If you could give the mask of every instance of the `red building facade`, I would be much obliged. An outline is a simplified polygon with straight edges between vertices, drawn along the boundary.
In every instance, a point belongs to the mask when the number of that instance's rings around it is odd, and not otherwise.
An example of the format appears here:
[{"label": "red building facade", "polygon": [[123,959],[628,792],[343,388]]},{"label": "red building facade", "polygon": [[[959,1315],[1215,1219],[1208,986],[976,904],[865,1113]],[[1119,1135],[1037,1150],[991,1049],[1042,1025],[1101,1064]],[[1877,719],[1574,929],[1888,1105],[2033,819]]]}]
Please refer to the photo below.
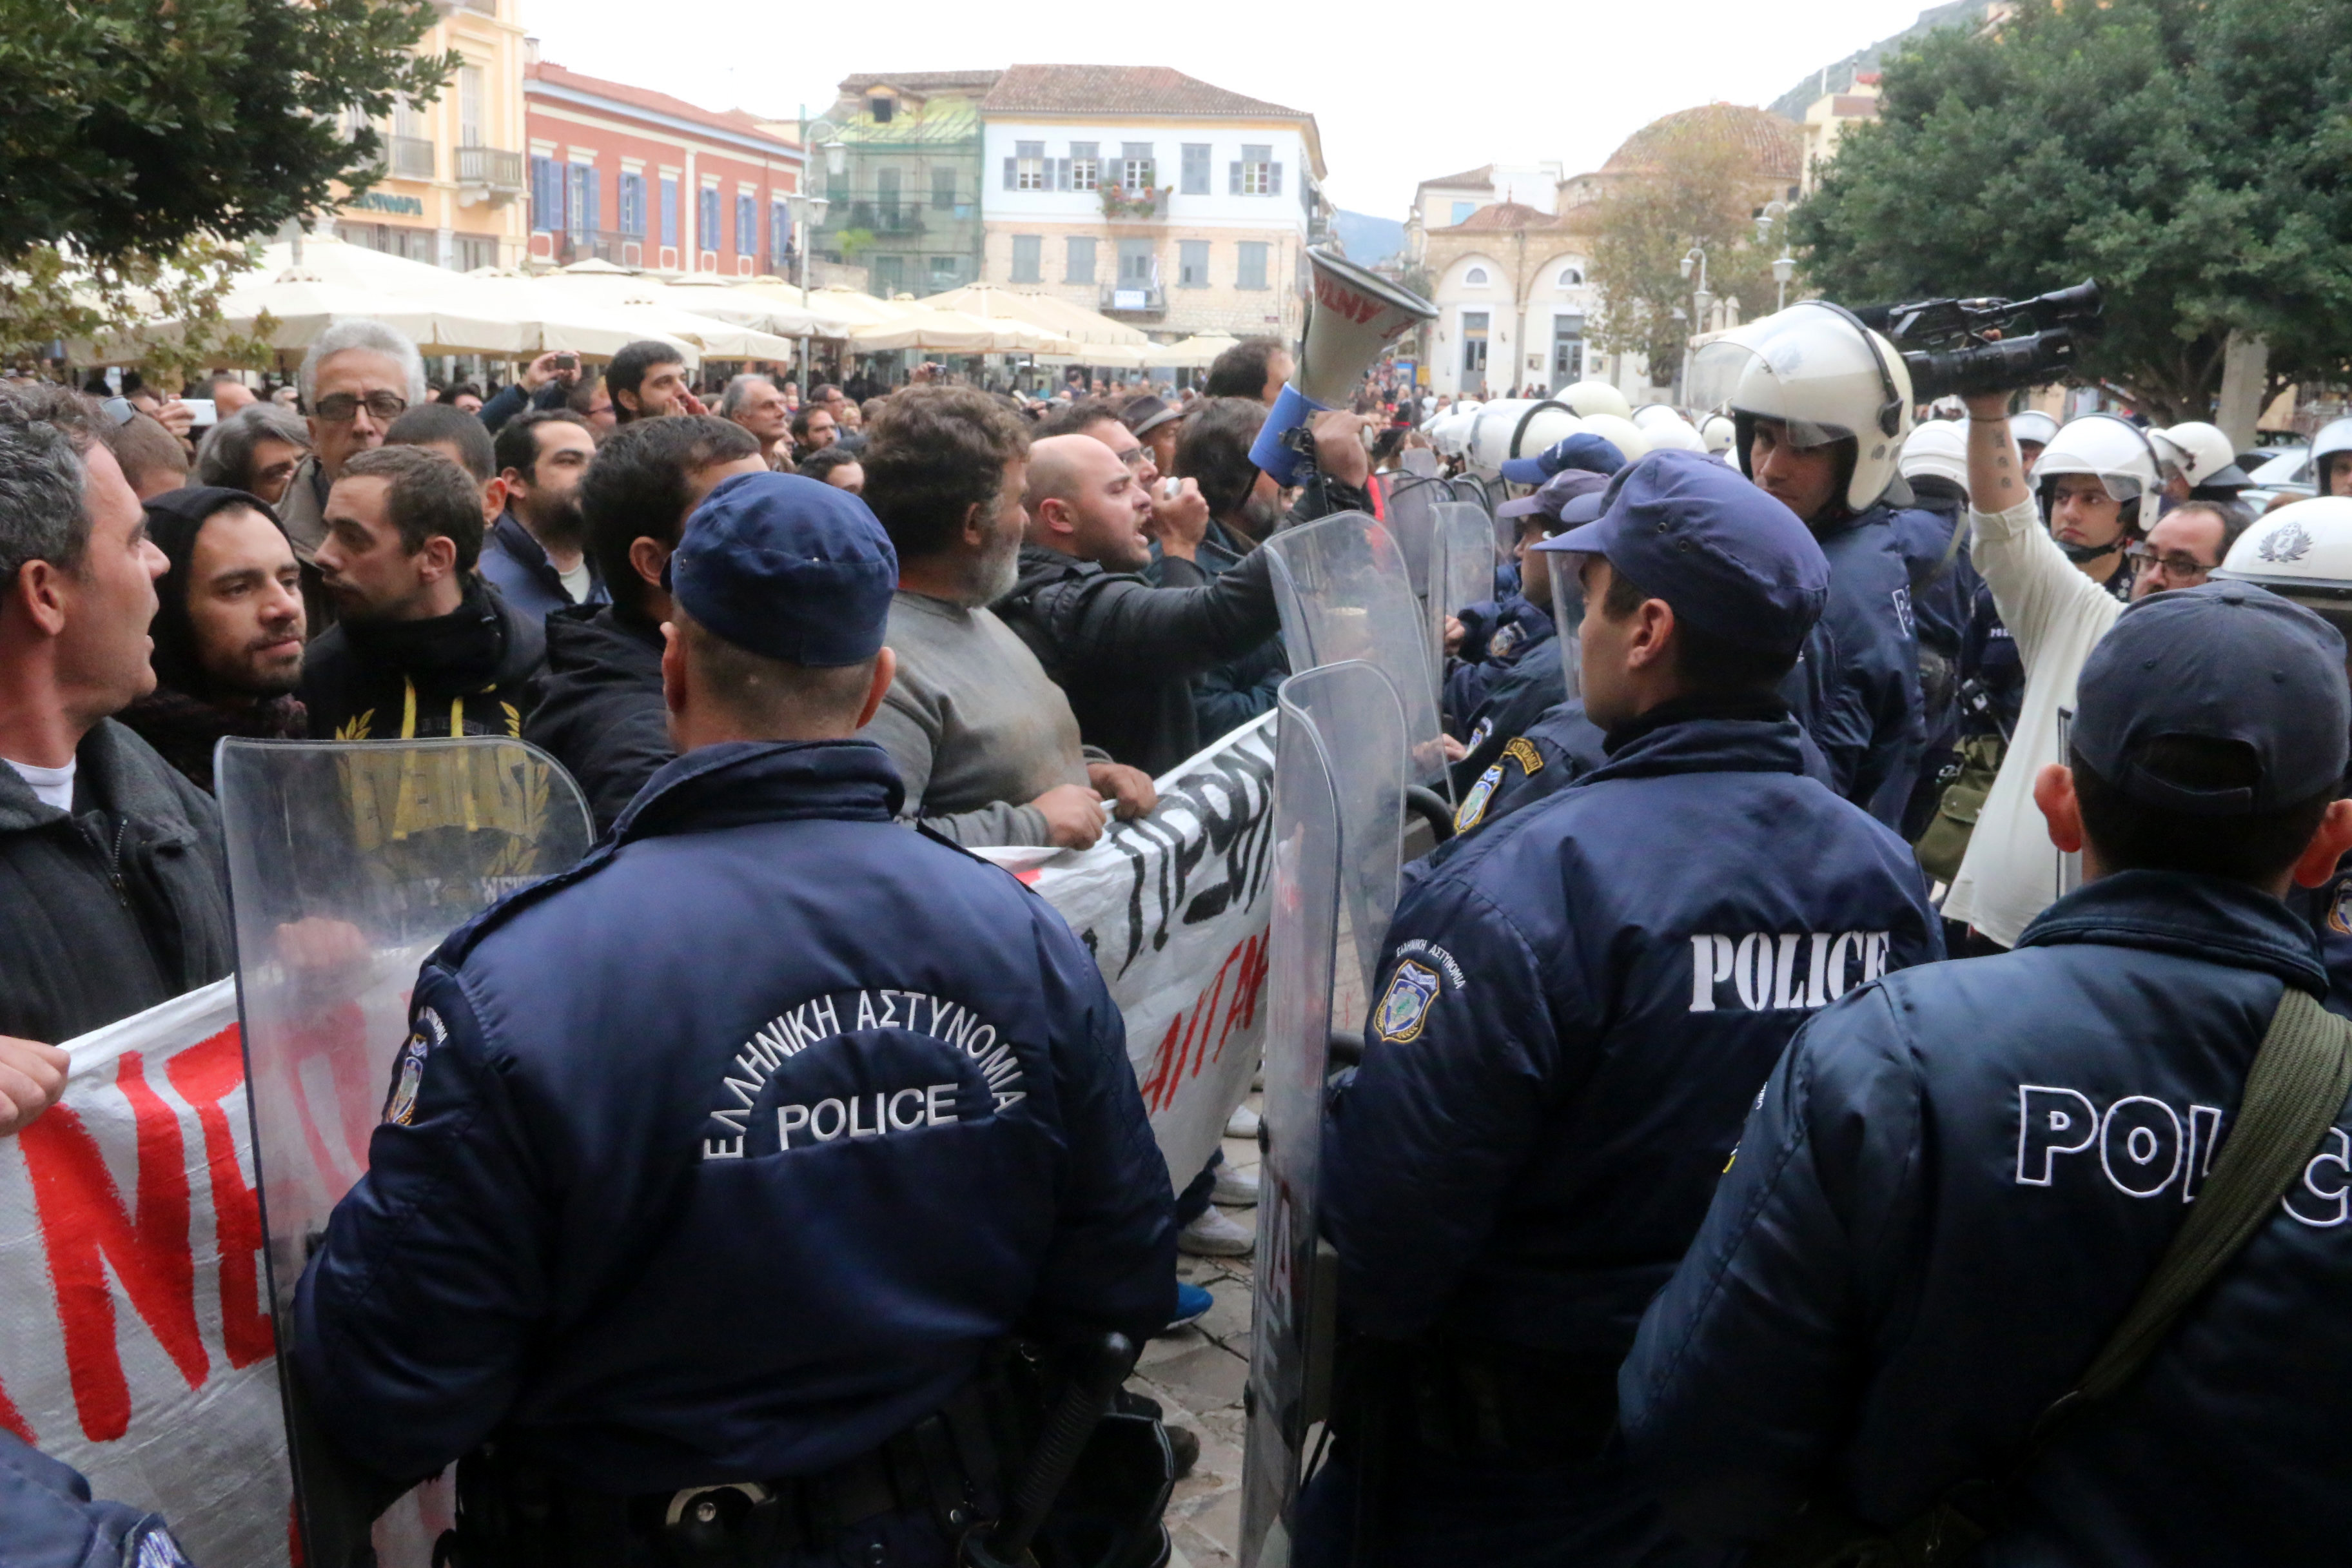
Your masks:
[{"label": "red building facade", "polygon": [[797,237],[788,199],[802,191],[806,161],[803,150],[741,110],[712,111],[660,93],[587,76],[548,62],[528,63],[524,81],[532,258],[561,265],[594,257],[628,268],[737,276],[786,273]]}]

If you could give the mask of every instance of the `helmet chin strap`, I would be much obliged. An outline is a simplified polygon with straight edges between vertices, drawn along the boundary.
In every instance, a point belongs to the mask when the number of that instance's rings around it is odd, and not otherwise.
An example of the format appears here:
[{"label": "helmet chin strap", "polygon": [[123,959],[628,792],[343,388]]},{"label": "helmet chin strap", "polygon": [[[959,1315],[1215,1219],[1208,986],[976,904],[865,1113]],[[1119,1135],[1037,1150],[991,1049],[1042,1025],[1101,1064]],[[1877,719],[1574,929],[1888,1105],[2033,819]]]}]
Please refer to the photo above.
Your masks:
[{"label": "helmet chin strap", "polygon": [[2053,540],[2070,562],[2080,564],[2093,561],[2108,554],[2119,552],[2126,548],[2126,537],[2120,534],[2116,541],[2105,545],[2094,546],[2073,544]]}]

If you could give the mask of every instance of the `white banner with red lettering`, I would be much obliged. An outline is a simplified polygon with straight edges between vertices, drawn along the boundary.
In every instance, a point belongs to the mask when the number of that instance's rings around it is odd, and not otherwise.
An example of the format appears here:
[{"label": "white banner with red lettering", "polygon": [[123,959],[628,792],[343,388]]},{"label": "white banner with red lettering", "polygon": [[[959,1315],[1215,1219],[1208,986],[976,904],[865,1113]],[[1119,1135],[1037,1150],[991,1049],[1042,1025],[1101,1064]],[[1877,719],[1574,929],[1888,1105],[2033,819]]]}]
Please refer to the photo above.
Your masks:
[{"label": "white banner with red lettering", "polygon": [[[72,1042],[69,1084],[59,1103],[0,1148],[0,1426],[87,1475],[95,1494],[163,1512],[198,1568],[283,1568],[289,1559],[290,1499],[234,983],[226,980]],[[1055,855],[1017,872],[1058,909],[1095,954],[1128,1023],[1129,1057],[1174,1184],[1181,1189],[1202,1168],[1256,1066],[1265,1024],[1274,753],[1271,715],[1236,731],[1158,782],[1161,804],[1148,818],[1113,825],[1091,850]],[[379,1539],[391,1562],[423,1561],[430,1527],[414,1542]]]}]

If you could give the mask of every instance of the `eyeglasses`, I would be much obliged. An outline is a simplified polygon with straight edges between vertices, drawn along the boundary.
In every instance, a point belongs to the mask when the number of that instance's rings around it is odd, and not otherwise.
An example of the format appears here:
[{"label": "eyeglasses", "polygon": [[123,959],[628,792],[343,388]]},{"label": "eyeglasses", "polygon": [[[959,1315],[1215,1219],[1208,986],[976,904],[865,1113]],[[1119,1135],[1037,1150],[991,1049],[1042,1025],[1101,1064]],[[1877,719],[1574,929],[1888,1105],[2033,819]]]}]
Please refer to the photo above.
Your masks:
[{"label": "eyeglasses", "polygon": [[1139,445],[1136,447],[1117,454],[1124,465],[1131,470],[1139,468],[1149,458],[1149,449]]},{"label": "eyeglasses", "polygon": [[2143,573],[2153,567],[2169,581],[2192,584],[2204,580],[2213,568],[2181,552],[2160,555],[2144,542],[2128,546],[2125,552],[2137,573]]},{"label": "eyeglasses", "polygon": [[363,399],[354,394],[333,394],[318,399],[314,411],[317,416],[331,423],[347,422],[354,418],[362,403],[371,416],[380,421],[389,421],[395,418],[408,408],[407,399],[385,390],[368,394]]}]

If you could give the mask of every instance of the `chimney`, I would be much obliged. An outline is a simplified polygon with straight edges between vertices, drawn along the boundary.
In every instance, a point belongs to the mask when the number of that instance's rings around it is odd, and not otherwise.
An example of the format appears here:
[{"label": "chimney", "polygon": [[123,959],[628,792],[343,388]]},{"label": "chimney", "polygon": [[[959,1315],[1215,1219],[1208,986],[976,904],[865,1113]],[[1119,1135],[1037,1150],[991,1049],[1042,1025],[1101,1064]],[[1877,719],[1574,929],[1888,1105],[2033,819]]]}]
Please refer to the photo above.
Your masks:
[{"label": "chimney", "polygon": [[537,65],[541,63],[541,40],[535,37],[526,36],[523,41],[523,57],[526,66]]}]

